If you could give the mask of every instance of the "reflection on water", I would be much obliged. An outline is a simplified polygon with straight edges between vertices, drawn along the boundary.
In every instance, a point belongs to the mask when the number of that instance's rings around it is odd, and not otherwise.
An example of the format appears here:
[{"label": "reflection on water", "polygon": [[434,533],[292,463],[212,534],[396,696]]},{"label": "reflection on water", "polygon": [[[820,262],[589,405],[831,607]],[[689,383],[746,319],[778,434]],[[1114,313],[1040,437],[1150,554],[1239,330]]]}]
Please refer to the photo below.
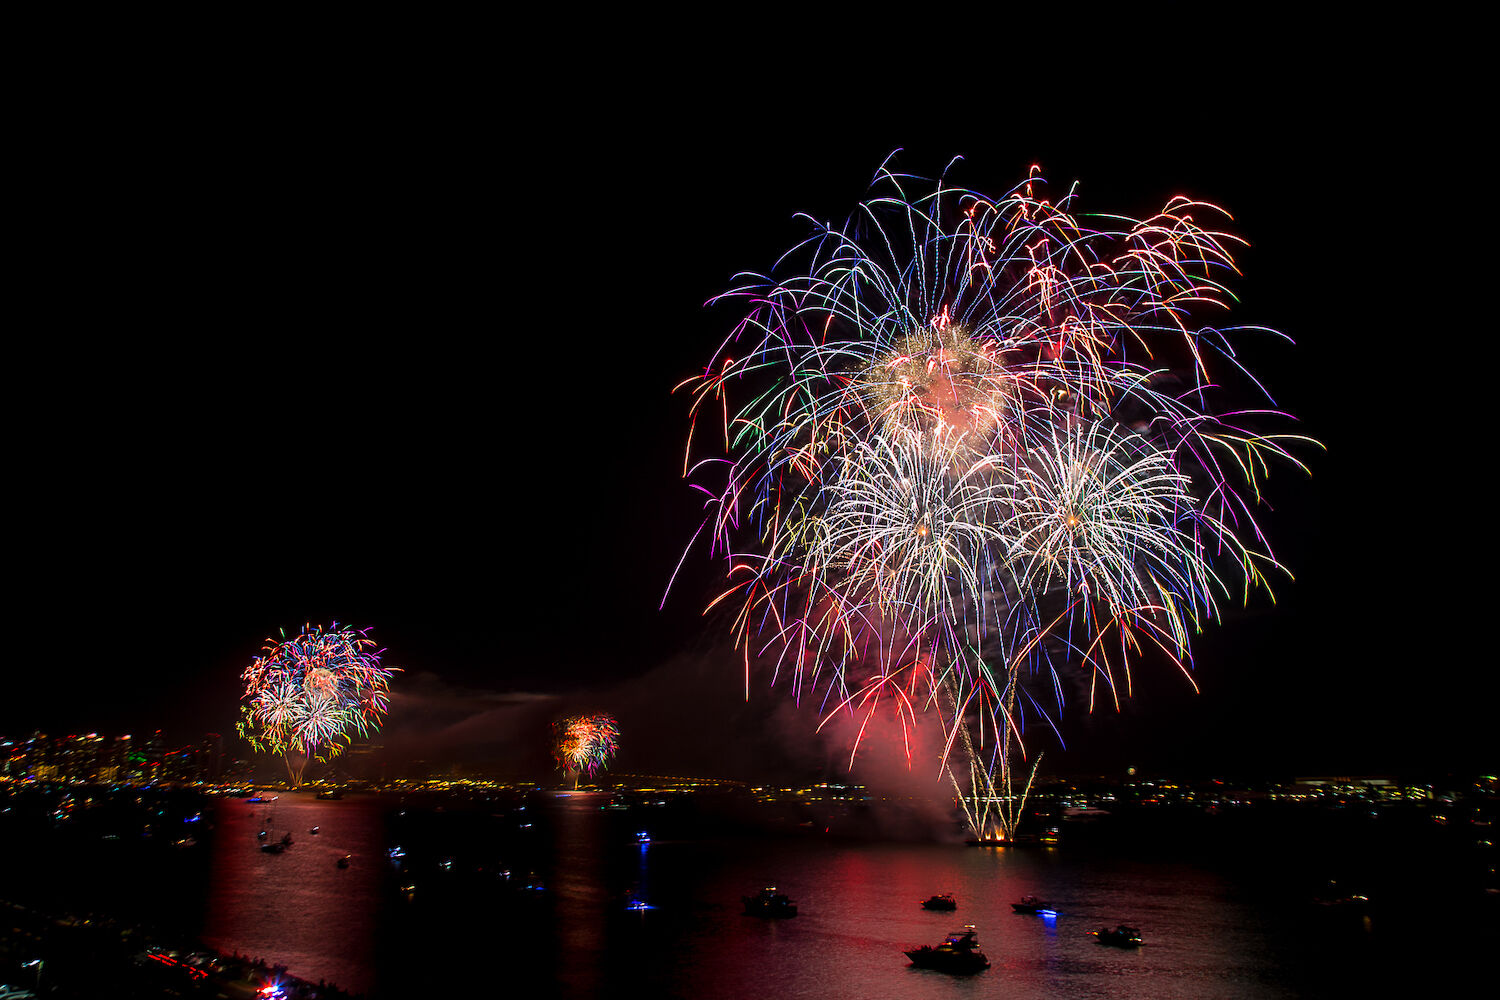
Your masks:
[{"label": "reflection on water", "polygon": [[[324,980],[355,992],[372,991],[377,922],[382,912],[383,805],[375,800],[317,801],[310,793],[284,794],[272,803],[252,803],[242,799],[222,799],[216,813],[211,877],[204,940],[215,949],[287,965],[292,973],[312,981]],[[281,855],[262,852],[260,843],[277,841],[290,832],[294,844]],[[353,856],[348,868],[338,868],[338,859],[347,854]],[[266,829],[265,842],[256,835]]]},{"label": "reflection on water", "polygon": [[[1331,912],[1290,891],[1299,847],[1260,839],[1195,854],[1189,844],[1163,843],[1153,850],[1082,849],[979,850],[953,845],[840,841],[818,836],[730,836],[657,811],[607,812],[599,795],[548,795],[533,798],[526,813],[495,803],[389,814],[393,804],[366,798],[327,803],[285,794],[272,806],[227,800],[218,809],[206,937],[218,948],[282,963],[304,978],[324,979],[380,997],[464,995],[713,997],[728,1000],[807,997],[950,997],[1243,998],[1338,997],[1379,986],[1443,944],[1461,961],[1484,922],[1436,926],[1404,906],[1367,913]],[[936,942],[963,924],[974,924],[993,968],[970,979],[912,968],[902,951]],[[744,916],[739,899],[773,884],[799,904],[800,916],[779,921]],[[1147,943],[1136,951],[1101,946],[1088,932],[1121,923],[1139,926]],[[259,852],[255,833],[269,821],[269,840],[290,829],[297,843],[280,857]],[[1033,893],[1058,907],[1053,918],[1014,914],[1009,903]],[[936,893],[953,893],[960,907],[953,913],[925,911],[919,902]],[[1416,851],[1382,856],[1382,864],[1422,868]],[[398,867],[384,855],[398,840],[409,852]],[[345,853],[356,856],[348,871],[335,866]]]},{"label": "reflection on water", "polygon": [[604,818],[598,796],[581,795],[560,799],[561,806],[555,813],[556,864],[552,881],[558,944],[563,958],[557,970],[558,980],[573,996],[602,996],[602,973],[599,958],[605,951],[606,922],[609,912],[605,870]]},{"label": "reflection on water", "polygon": [[[744,842],[731,845],[678,845],[679,858],[668,858],[674,846],[664,845],[660,864],[715,871],[704,886],[704,896],[727,900],[771,878],[799,904],[801,916],[791,921],[765,922],[740,915],[735,907],[711,908],[689,932],[694,964],[679,970],[669,987],[675,995],[692,996],[714,987],[721,996],[753,996],[759,989],[778,996],[898,996],[918,998],[968,995],[982,987],[940,973],[911,969],[901,952],[918,944],[938,944],[947,932],[972,923],[993,966],[985,978],[1003,977],[1006,996],[1293,996],[1289,990],[1253,988],[1270,953],[1241,910],[1225,903],[1220,879],[1174,866],[1084,873],[1050,853],[977,851],[954,846],[786,844]],[[1156,945],[1133,953],[1100,947],[1086,931],[1127,919],[1149,928]],[[1015,915],[1009,904],[1029,892],[1054,900],[1063,913],[1053,920]],[[952,892],[960,902],[956,913],[923,911],[919,902],[936,892]]]},{"label": "reflection on water", "polygon": [[[1292,997],[1294,989],[1264,980],[1274,955],[1254,913],[1229,899],[1233,894],[1221,875],[1177,864],[1155,865],[1118,861],[1080,867],[1058,851],[1008,852],[939,845],[836,843],[809,838],[654,838],[646,848],[635,842],[633,828],[640,820],[615,822],[585,796],[555,799],[548,810],[555,851],[552,910],[561,949],[555,976],[559,996],[602,996],[623,978],[650,996],[745,998],[887,996],[930,998],[987,994],[998,986],[909,968],[903,950],[922,943],[935,944],[960,925],[974,923],[994,967],[980,978],[1002,978],[1009,997],[1077,996]],[[773,883],[799,904],[800,916],[786,920],[763,920],[741,914],[740,897]],[[1101,947],[1087,931],[1127,920],[1149,928],[1153,946],[1130,952]],[[1028,892],[1056,901],[1062,913],[1051,920],[1015,915],[1008,904]],[[936,892],[954,892],[961,904],[956,914],[924,911],[919,902]],[[638,898],[654,908],[632,913],[628,903]]]}]

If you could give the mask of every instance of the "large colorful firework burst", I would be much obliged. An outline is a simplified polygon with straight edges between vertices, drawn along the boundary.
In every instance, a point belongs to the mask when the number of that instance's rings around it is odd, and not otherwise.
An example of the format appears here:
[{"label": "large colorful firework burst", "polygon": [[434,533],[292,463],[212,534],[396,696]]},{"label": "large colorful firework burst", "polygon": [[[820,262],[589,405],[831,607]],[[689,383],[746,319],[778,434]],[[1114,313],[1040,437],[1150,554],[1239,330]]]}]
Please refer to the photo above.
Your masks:
[{"label": "large colorful firework burst", "polygon": [[[960,783],[949,759],[957,746],[969,757],[971,791],[993,801],[997,774],[1007,788],[1027,718],[1059,715],[1068,671],[1086,671],[1091,692],[1129,690],[1132,665],[1151,647],[1188,675],[1191,638],[1232,594],[1245,599],[1278,565],[1255,519],[1262,481],[1273,457],[1301,465],[1287,450],[1301,436],[1262,430],[1288,418],[1269,400],[1255,408],[1227,405],[1220,380],[1230,374],[1265,392],[1236,359],[1232,336],[1256,328],[1207,326],[1202,314],[1228,308],[1237,237],[1210,227],[1228,215],[1213,205],[1176,197],[1148,220],[1074,215],[1075,190],[1053,204],[1037,171],[1000,199],[890,171],[878,172],[875,191],[840,228],[820,225],[768,275],[748,275],[716,301],[743,302],[747,311],[690,388],[693,424],[684,471],[708,499],[698,534],[726,564],[729,588],[713,602],[730,604],[748,683],[751,661],[769,661],[800,695],[821,689],[826,709],[871,714],[890,697],[904,726],[930,708],[948,727],[942,769]],[[693,459],[701,419],[722,418],[712,454]],[[1048,678],[1046,705],[1022,681]]]},{"label": "large colorful firework burst", "polygon": [[559,721],[556,725],[558,735],[555,746],[555,756],[562,770],[573,772],[576,784],[578,774],[586,773],[591,779],[598,769],[604,766],[618,749],[619,728],[616,720],[608,714],[600,713],[586,716],[573,717]]},{"label": "large colorful firework burst", "polygon": [[308,625],[295,638],[268,639],[243,675],[245,689],[239,731],[257,751],[283,755],[293,786],[300,785],[304,769],[311,758],[326,762],[339,754],[355,738],[377,729],[389,706],[389,682],[399,668],[383,667],[368,629],[352,629],[333,622],[328,627]]}]

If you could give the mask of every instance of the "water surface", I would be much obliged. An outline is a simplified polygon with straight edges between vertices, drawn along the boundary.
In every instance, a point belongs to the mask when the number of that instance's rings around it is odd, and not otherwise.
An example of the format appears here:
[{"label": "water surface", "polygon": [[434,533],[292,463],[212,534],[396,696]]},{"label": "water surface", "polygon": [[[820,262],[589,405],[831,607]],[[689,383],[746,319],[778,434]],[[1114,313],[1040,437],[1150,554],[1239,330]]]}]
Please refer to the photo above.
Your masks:
[{"label": "water surface", "polygon": [[[1122,841],[1081,838],[1053,849],[972,849],[957,843],[896,843],[837,838],[819,833],[756,833],[704,822],[687,809],[606,811],[607,796],[545,794],[520,802],[408,803],[364,797],[322,803],[305,794],[284,795],[272,806],[225,799],[217,808],[203,934],[217,948],[286,964],[294,974],[382,997],[523,991],[530,996],[588,997],[622,995],[760,1000],[766,997],[1041,998],[1283,998],[1382,994],[1398,982],[1439,983],[1481,966],[1486,941],[1500,925],[1492,898],[1456,896],[1441,885],[1451,873],[1431,846],[1362,826],[1317,838],[1212,835],[1209,827]],[[963,924],[974,924],[993,968],[970,978],[911,968],[902,951],[938,941]],[[1382,884],[1376,906],[1355,909],[1314,906],[1312,892],[1331,872]],[[765,920],[742,915],[740,898],[772,883],[798,902],[796,919]],[[1121,923],[1139,927],[1147,943],[1135,951],[1100,946],[1088,931]],[[1008,904],[1026,894],[1041,895],[1060,910],[1056,918],[1016,915]],[[268,826],[273,840],[289,829],[297,842],[284,855],[258,851],[256,831]],[[955,913],[925,912],[919,901],[944,891],[960,901]],[[344,853],[356,858],[348,870],[335,865]]]}]

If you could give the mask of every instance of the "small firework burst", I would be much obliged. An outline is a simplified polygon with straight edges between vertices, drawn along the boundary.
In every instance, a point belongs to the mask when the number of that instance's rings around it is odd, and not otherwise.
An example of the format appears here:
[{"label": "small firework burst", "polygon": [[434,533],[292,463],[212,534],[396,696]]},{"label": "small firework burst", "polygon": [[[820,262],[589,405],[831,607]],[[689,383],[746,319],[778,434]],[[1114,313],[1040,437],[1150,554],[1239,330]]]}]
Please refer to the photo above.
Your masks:
[{"label": "small firework burst", "polygon": [[609,714],[598,714],[569,718],[557,723],[558,736],[555,747],[555,755],[562,770],[586,774],[591,778],[617,752],[619,731],[617,721]]}]

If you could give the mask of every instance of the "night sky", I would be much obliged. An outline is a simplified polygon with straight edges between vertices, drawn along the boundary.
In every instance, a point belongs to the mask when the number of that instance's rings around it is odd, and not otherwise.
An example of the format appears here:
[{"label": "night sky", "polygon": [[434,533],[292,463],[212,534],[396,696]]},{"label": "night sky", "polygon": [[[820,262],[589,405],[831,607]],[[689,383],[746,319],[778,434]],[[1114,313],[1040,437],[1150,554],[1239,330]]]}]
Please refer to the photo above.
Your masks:
[{"label": "night sky", "polygon": [[1487,721],[1498,692],[1460,565],[1481,548],[1472,479],[1485,464],[1464,454],[1471,394],[1486,391],[1463,367],[1486,311],[1456,243],[1475,186],[1464,107],[1354,55],[1328,57],[1324,34],[1270,55],[1249,49],[1209,84],[1135,76],[1054,93],[997,79],[892,98],[884,87],[840,76],[772,92],[707,59],[577,58],[538,74],[453,69],[373,83],[357,74],[191,78],[145,71],[128,86],[66,94],[27,150],[29,279],[38,305],[12,320],[8,694],[0,703],[0,732],[164,729],[183,740],[233,726],[241,671],[265,637],[312,620],[368,625],[404,675],[389,738],[439,755],[531,736],[538,721],[572,706],[616,711],[625,733],[618,768],[752,774],[822,755],[803,746],[783,692],[755,679],[747,707],[738,666],[698,617],[715,579],[696,557],[662,611],[657,604],[695,521],[696,502],[680,478],[687,402],[669,391],[704,362],[736,316],[702,305],[740,270],[762,271],[807,231],[797,212],[836,222],[853,210],[887,153],[906,171],[931,176],[958,154],[957,182],[1002,193],[1039,162],[1056,195],[1081,181],[1079,210],[1144,215],[1180,192],[1225,205],[1246,238],[1237,321],[1286,331],[1297,346],[1255,345],[1250,364],[1328,452],[1308,454],[1315,476],[1275,469],[1268,533],[1296,577],[1199,638],[1196,694],[1166,667],[1146,672],[1128,709],[1065,717],[1066,753],[1041,740],[1059,769],[1146,766],[1305,773],[1495,767]]}]

